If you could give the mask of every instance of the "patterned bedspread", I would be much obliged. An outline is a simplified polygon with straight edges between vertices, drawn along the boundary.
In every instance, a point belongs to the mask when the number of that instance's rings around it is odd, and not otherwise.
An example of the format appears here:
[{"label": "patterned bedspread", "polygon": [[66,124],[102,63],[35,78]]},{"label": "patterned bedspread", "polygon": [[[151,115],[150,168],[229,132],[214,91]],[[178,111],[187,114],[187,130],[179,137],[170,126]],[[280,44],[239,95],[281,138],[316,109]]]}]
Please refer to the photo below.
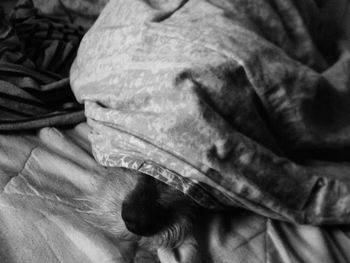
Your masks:
[{"label": "patterned bedspread", "polygon": [[330,54],[325,47],[336,47],[336,42],[322,37],[322,22],[317,5],[311,0],[191,0],[165,1],[115,0],[109,2],[97,21],[83,39],[71,71],[71,85],[78,100],[85,103],[85,113],[93,130],[90,138],[95,158],[104,166],[120,166],[138,170],[162,180],[189,195],[203,206],[210,208],[243,207],[268,217],[292,222],[314,224],[349,224],[350,190],[349,137],[349,87],[349,53]]}]

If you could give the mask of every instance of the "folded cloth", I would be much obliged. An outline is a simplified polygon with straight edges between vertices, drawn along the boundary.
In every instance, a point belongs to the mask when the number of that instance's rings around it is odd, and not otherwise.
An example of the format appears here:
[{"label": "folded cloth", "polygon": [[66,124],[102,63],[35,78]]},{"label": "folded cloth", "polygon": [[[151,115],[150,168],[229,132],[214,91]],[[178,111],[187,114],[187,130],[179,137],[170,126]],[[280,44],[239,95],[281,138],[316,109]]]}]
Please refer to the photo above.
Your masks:
[{"label": "folded cloth", "polygon": [[71,64],[75,57],[81,39],[85,31],[81,26],[73,25],[62,19],[43,15],[34,6],[31,0],[20,0],[12,11],[9,17],[1,15],[0,33],[0,130],[13,130],[37,128],[46,126],[75,124],[84,120],[83,107],[77,103],[71,90],[68,77]]},{"label": "folded cloth", "polygon": [[83,39],[71,71],[71,84],[77,99],[85,104],[85,113],[93,130],[90,137],[95,157],[102,165],[128,167],[153,176],[186,193],[203,206],[220,208],[240,206],[269,217],[292,222],[315,224],[337,224],[350,223],[350,163],[312,162],[315,158],[330,161],[335,157],[332,152],[338,152],[338,161],[348,157],[350,143],[349,102],[349,86],[339,87],[334,80],[341,75],[345,83],[349,83],[349,56],[342,56],[341,64],[331,68],[332,59],[326,58],[321,51],[331,43],[322,43],[316,39],[329,42],[336,40],[322,38],[322,22],[317,5],[311,0],[221,0],[133,1],[116,0],[109,2],[94,25]]}]

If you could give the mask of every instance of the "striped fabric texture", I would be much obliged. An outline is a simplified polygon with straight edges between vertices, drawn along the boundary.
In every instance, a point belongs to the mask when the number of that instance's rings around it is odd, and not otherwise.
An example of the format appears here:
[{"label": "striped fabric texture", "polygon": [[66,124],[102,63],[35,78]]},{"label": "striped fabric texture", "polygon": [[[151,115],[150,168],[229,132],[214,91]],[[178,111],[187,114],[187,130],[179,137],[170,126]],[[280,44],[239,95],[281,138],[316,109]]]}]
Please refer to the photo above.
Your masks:
[{"label": "striped fabric texture", "polygon": [[32,0],[23,0],[18,3],[11,13],[1,15],[0,30],[0,130],[5,131],[38,128],[46,126],[64,125],[77,123],[85,119],[81,105],[77,103],[71,91],[68,77],[71,64],[75,57],[81,39],[85,32],[83,27],[74,25],[60,18],[51,17],[40,13],[34,6]]}]

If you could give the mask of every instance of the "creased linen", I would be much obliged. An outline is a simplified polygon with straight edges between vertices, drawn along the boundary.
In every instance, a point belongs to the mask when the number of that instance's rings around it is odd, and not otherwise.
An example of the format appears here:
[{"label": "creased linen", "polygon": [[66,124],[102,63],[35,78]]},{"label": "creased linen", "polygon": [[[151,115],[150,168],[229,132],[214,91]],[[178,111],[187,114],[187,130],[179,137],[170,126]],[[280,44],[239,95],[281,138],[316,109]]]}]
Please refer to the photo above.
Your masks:
[{"label": "creased linen", "polygon": [[125,241],[114,242],[103,233],[87,223],[81,215],[84,204],[82,197],[92,191],[105,171],[92,157],[89,143],[87,137],[90,129],[84,122],[70,129],[62,130],[46,127],[37,131],[23,132],[16,134],[0,134],[0,263],[46,262],[51,263],[75,263],[80,262],[99,263],[158,262],[156,255],[137,247],[137,245]]},{"label": "creased linen", "polygon": [[[89,193],[104,175],[106,168],[101,167],[93,158],[88,137],[91,128],[84,122],[70,129],[43,128],[37,131],[28,131],[15,134],[0,134],[0,258],[2,263],[44,262],[49,263],[74,263],[81,262],[102,263],[157,263],[183,262],[179,256],[179,249],[183,258],[187,257],[189,243],[176,249],[161,252],[160,260],[156,253],[140,247],[133,243],[108,238],[105,234],[88,224],[81,218],[82,194]],[[343,263],[349,262],[350,231],[349,226],[325,226],[321,227],[296,225],[269,219],[243,209],[234,209],[230,211],[207,211],[194,226],[193,232],[198,242],[196,248],[202,263],[224,263],[228,262],[271,263],[328,263],[332,262]]]}]

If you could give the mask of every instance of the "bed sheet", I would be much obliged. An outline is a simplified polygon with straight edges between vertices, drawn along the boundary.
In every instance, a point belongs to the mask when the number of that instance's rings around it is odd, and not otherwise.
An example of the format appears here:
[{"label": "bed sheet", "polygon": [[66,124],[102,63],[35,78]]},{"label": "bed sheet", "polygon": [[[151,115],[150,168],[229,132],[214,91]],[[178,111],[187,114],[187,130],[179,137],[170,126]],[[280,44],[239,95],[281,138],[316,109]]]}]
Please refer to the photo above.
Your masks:
[{"label": "bed sheet", "polygon": [[[103,175],[104,169],[96,163],[91,154],[87,136],[89,129],[85,123],[70,129],[60,131],[54,128],[44,128],[37,132],[0,135],[0,180],[1,184],[0,207],[0,254],[1,262],[127,262],[131,262],[128,258],[128,242],[116,244],[84,222],[80,216],[81,203],[78,199],[85,193],[93,188],[98,176]],[[147,262],[149,255],[141,254],[142,260],[137,262]]]},{"label": "bed sheet", "polygon": [[[0,133],[0,262],[8,263],[21,262],[119,262],[160,262],[164,263],[183,262],[177,256],[182,254],[186,259],[186,245],[173,250],[162,251],[158,254],[129,242],[112,240],[82,220],[80,212],[82,207],[80,197],[93,189],[96,182],[106,171],[92,156],[90,142],[87,138],[92,131],[85,122],[70,128],[61,128],[45,127],[36,131]],[[241,209],[234,208],[224,212],[210,212],[195,225],[195,236],[198,242],[197,250],[202,255],[201,262],[205,263],[244,262],[256,263],[265,262],[273,263],[302,262],[320,263],[337,262],[350,262],[350,249],[349,226],[332,226],[318,227],[284,223]],[[46,1],[34,0],[33,2],[41,6],[44,13],[50,15],[55,14],[73,23],[84,21],[86,29],[92,24],[94,19],[107,1],[96,1],[97,5],[91,5],[93,1],[74,1],[54,0]],[[338,63],[323,73],[326,79],[336,87],[346,87],[347,79],[343,73],[349,70],[349,54],[344,54]],[[66,14],[73,14],[86,14],[75,19]],[[32,1],[21,1],[28,3]]]},{"label": "bed sheet", "polygon": [[[91,129],[85,122],[74,127],[63,129],[46,127],[36,132],[22,132],[14,134],[0,134],[0,257],[2,263],[43,262],[51,263],[56,262],[64,263],[75,262],[113,262],[117,263],[132,262],[160,262],[159,256],[153,252],[129,242],[113,241],[84,221],[80,215],[81,202],[79,198],[93,189],[99,177],[103,175],[106,168],[101,167],[93,158],[88,138]],[[198,241],[198,250],[202,256],[201,262],[215,263],[234,262],[267,263],[308,262],[313,263],[350,262],[350,254],[348,248],[350,244],[349,227],[319,227],[295,225],[269,219],[242,209],[236,209],[231,211],[221,212],[208,212],[195,227],[195,236]],[[176,258],[178,251],[170,250],[165,253],[160,253],[162,263],[183,262]],[[186,254],[186,247],[180,247],[181,252]]]}]

